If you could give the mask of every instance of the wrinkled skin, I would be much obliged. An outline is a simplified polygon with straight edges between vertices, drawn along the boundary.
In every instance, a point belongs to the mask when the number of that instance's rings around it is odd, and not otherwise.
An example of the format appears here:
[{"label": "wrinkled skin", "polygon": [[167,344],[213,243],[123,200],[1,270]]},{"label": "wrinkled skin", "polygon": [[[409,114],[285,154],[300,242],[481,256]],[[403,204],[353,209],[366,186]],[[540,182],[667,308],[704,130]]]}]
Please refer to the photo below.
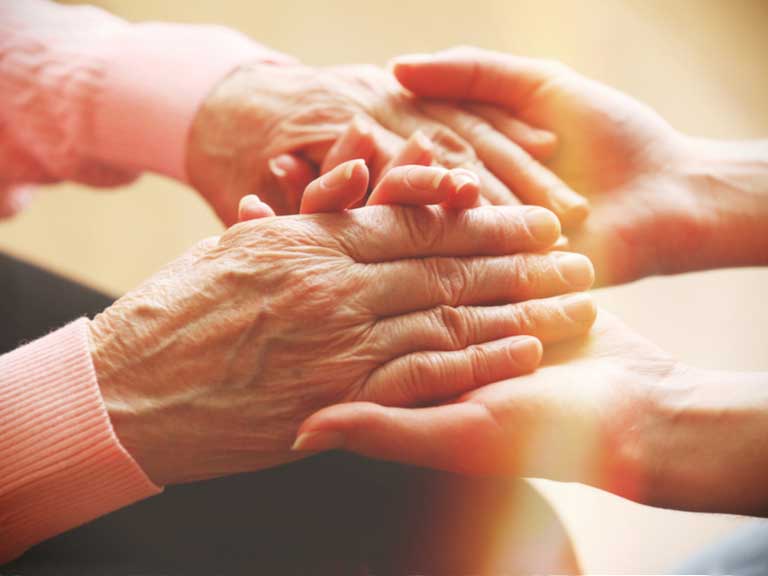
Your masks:
[{"label": "wrinkled skin", "polygon": [[[415,111],[408,98],[389,74],[375,66],[338,67],[319,70],[302,66],[278,67],[266,65],[251,65],[240,69],[218,88],[205,103],[193,127],[188,164],[191,181],[209,201],[225,223],[233,223],[233,208],[246,193],[256,193],[279,214],[297,213],[298,209],[295,199],[286,199],[274,185],[267,161],[284,153],[302,152],[320,164],[323,154],[357,115],[364,117],[373,128],[379,146],[370,164],[375,178],[402,144],[402,139],[389,127],[396,127],[403,109]],[[446,129],[438,133],[434,131],[429,135],[445,144],[449,150],[443,160],[449,165],[468,163],[476,157],[470,146]],[[246,101],[242,96],[243,92],[250,95]]]},{"label": "wrinkled skin", "polygon": [[[576,205],[580,219],[585,215],[585,201],[562,184],[550,194],[533,194],[528,190],[535,187],[526,174],[545,171],[530,157],[542,158],[551,154],[556,142],[550,133],[528,127],[522,122],[507,117],[504,132],[495,134],[501,145],[475,152],[483,141],[480,134],[461,137],[440,118],[435,119],[407,94],[387,71],[367,65],[323,68],[250,64],[239,68],[217,86],[202,105],[193,123],[187,149],[187,169],[191,184],[201,192],[225,224],[230,225],[236,221],[238,201],[246,194],[256,194],[279,215],[297,213],[300,203],[300,191],[315,177],[342,162],[359,156],[337,158],[330,164],[325,157],[333,144],[355,122],[370,128],[373,148],[368,161],[374,185],[404,147],[406,140],[418,131],[432,143],[434,160],[445,168],[468,168],[479,176],[484,197],[493,204],[516,204],[520,200],[552,209],[558,215]],[[274,162],[278,158],[287,163],[279,173],[289,172],[301,181],[297,194],[286,194],[277,183]],[[516,178],[508,181],[485,167],[484,162],[495,166],[516,167]]]},{"label": "wrinkled skin", "polygon": [[588,297],[580,301],[581,315],[568,314],[567,299],[547,297],[590,287],[594,275],[587,259],[555,252],[541,253],[560,235],[556,219],[549,213],[550,229],[534,239],[524,220],[534,209],[521,207],[485,208],[456,212],[437,207],[403,208],[375,206],[338,214],[265,218],[236,225],[217,238],[207,240],[94,319],[91,325],[94,363],[109,414],[119,438],[153,480],[161,484],[189,481],[276,465],[298,457],[289,450],[299,423],[318,408],[338,402],[361,400],[407,406],[448,398],[477,386],[532,370],[540,360],[541,346],[536,338],[516,336],[527,333],[548,342],[581,334],[590,327],[595,311]]},{"label": "wrinkled skin", "polygon": [[477,105],[491,120],[495,113],[485,105],[493,104],[535,127],[554,132],[558,138],[558,149],[545,164],[577,192],[587,197],[591,205],[590,215],[583,224],[566,230],[572,248],[589,256],[595,264],[599,283],[619,283],[656,273],[680,271],[701,266],[691,255],[701,246],[711,241],[714,215],[704,176],[692,177],[691,166],[696,161],[693,143],[676,131],[651,108],[616,90],[586,78],[558,63],[469,48],[458,48],[422,58],[404,59],[394,65],[394,73],[407,89],[422,97],[456,99],[471,108]]}]

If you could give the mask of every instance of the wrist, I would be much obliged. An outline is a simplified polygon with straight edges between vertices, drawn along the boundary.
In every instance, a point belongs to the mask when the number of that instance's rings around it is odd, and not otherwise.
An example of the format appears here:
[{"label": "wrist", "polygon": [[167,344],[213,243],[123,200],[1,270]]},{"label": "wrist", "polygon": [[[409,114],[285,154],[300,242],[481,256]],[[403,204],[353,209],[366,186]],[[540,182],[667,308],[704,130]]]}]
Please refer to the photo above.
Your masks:
[{"label": "wrist", "polygon": [[153,483],[160,486],[171,483],[156,464],[157,460],[153,455],[163,450],[152,445],[151,439],[158,436],[151,434],[151,422],[147,422],[146,413],[152,406],[151,398],[141,396],[141,367],[129,360],[133,355],[125,353],[129,350],[136,352],[133,336],[109,321],[109,309],[98,315],[88,323],[88,336],[93,364],[100,393],[113,430],[119,442]]},{"label": "wrist", "polygon": [[697,269],[768,264],[768,141],[730,142],[691,138],[685,138],[685,152],[677,166],[680,175],[695,201],[697,209],[695,218],[703,231],[703,240],[696,254],[692,254],[689,269]]},{"label": "wrist", "polygon": [[[270,62],[250,61],[237,67],[214,87],[199,108],[190,129],[186,155],[186,167],[190,183],[211,206],[227,226],[237,222],[237,208],[242,195],[258,190],[260,199],[267,204],[278,214],[296,213],[295,199],[286,198],[281,188],[273,185],[274,179],[267,169],[269,159],[304,148],[317,142],[324,143],[336,138],[329,119],[317,115],[324,113],[312,101],[318,89],[317,84],[318,72],[314,69],[297,63],[289,66],[277,66]],[[312,126],[308,131],[301,128],[308,123]]]},{"label": "wrist", "polygon": [[644,503],[655,506],[697,511],[760,515],[768,515],[768,452],[764,448],[768,430],[768,392],[766,388],[766,375],[757,373],[733,373],[696,369],[685,367],[673,372],[658,389],[653,402],[653,428],[648,427],[643,451],[647,485]]}]

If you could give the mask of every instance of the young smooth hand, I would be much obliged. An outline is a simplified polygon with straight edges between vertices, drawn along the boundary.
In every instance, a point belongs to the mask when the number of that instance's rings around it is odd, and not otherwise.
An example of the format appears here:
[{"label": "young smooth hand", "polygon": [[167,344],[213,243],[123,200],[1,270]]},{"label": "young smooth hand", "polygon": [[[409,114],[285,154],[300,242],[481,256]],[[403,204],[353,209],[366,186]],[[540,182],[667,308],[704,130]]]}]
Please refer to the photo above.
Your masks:
[{"label": "young smooth hand", "polygon": [[542,366],[532,374],[497,382],[463,394],[447,404],[414,409],[388,407],[370,403],[352,403],[328,407],[311,416],[301,427],[294,449],[300,451],[343,449],[369,456],[468,474],[536,477],[585,483],[648,505],[698,511],[768,515],[768,451],[765,442],[768,426],[768,374],[700,371],[682,364],[602,310],[592,330],[586,337],[547,347]]},{"label": "young smooth hand", "polygon": [[[395,60],[392,70],[402,85],[421,98],[449,100],[451,105],[424,99],[420,108],[462,135],[490,133],[504,123],[509,114],[531,126],[555,133],[558,144],[546,165],[575,191],[586,196],[591,204],[590,215],[581,226],[565,226],[572,250],[587,254],[596,266],[598,284],[619,283],[658,273],[669,273],[720,266],[768,264],[768,143],[721,143],[696,140],[678,133],[651,108],[614,89],[583,77],[560,63],[471,48],[458,48],[430,55],[416,55]],[[465,119],[453,112],[458,104],[474,115]]]}]

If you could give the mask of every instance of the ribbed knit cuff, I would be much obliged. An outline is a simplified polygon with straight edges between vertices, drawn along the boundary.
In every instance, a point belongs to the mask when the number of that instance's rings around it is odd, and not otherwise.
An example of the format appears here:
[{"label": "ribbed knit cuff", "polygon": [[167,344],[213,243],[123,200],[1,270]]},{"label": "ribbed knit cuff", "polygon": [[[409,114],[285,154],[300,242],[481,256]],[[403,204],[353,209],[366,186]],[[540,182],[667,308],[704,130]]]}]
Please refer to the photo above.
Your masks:
[{"label": "ribbed knit cuff", "polygon": [[217,26],[201,26],[160,23],[129,24],[109,36],[97,56],[105,60],[103,84],[94,115],[94,137],[88,154],[107,163],[133,170],[151,170],[183,181],[187,179],[185,164],[187,136],[198,108],[217,82],[239,65],[251,61],[290,63],[293,59],[258,44],[236,31]]},{"label": "ribbed knit cuff", "polygon": [[87,319],[80,319],[42,338],[0,357],[0,564],[10,561],[32,545],[114,510],[160,492],[119,442],[113,430],[100,393],[90,353]]}]

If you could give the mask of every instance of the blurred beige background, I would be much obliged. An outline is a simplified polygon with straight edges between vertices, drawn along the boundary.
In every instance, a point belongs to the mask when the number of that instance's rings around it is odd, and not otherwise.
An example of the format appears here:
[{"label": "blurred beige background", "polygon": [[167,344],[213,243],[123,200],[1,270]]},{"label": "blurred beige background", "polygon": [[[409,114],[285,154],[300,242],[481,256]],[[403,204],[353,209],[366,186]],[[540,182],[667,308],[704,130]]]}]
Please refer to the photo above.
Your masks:
[{"label": "blurred beige background", "polygon": [[[584,73],[611,84],[651,104],[680,129],[701,136],[733,138],[768,137],[768,34],[768,3],[763,0],[572,0],[373,1],[357,0],[293,1],[200,0],[105,0],[97,3],[126,18],[218,23],[238,28],[267,44],[317,65],[358,62],[384,63],[390,55],[467,44],[560,59]],[[31,207],[12,221],[0,223],[0,247],[115,294],[128,290],[201,237],[219,231],[219,223],[191,190],[158,177],[146,176],[135,185],[113,192],[96,192],[68,184],[42,191]],[[738,270],[650,280],[598,293],[599,301],[649,337],[690,363],[709,367],[768,370],[768,272],[756,270]],[[535,482],[561,513],[587,572],[659,573],[667,570],[688,553],[738,525],[744,519],[710,515],[698,515],[650,509],[584,487]]]}]

